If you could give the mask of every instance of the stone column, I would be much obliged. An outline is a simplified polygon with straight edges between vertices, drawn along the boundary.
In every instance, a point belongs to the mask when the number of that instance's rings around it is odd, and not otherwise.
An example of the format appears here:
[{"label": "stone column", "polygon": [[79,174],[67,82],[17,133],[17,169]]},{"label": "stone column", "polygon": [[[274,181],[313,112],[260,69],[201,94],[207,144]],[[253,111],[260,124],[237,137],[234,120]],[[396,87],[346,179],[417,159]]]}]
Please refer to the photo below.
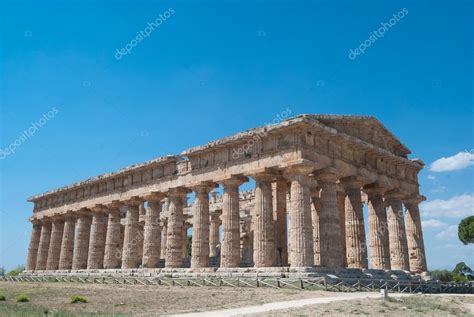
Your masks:
[{"label": "stone column", "polygon": [[41,232],[38,249],[37,259],[35,269],[36,271],[41,270],[45,270],[46,268],[48,256],[49,248],[51,233],[52,226],[51,219],[47,218],[43,218],[41,221],[42,225]]},{"label": "stone column", "polygon": [[321,207],[319,215],[320,229],[320,255],[321,267],[339,268],[343,267],[343,259],[341,241],[341,227],[337,203],[337,187],[336,182],[339,178],[333,169],[326,169],[315,174],[319,185],[321,187],[320,200]]},{"label": "stone column", "polygon": [[65,215],[64,227],[61,248],[59,262],[59,270],[70,270],[72,267],[74,246],[75,234],[75,227],[76,219],[73,213],[69,212]]},{"label": "stone column", "polygon": [[275,228],[274,233],[276,253],[276,265],[281,266],[287,266],[288,264],[287,232],[287,204],[286,200],[287,190],[287,184],[285,180],[277,180],[272,184],[273,196],[273,216]]},{"label": "stone column", "polygon": [[240,225],[239,202],[239,186],[249,180],[245,177],[234,177],[220,182],[224,186],[223,202],[222,225],[221,257],[221,267],[225,268],[240,267]]},{"label": "stone column", "polygon": [[46,268],[48,270],[58,270],[60,255],[62,239],[64,227],[64,217],[57,215],[55,215],[52,220],[52,228],[50,241],[48,254],[48,258]]},{"label": "stone column", "polygon": [[74,246],[72,269],[75,270],[86,269],[88,260],[88,254],[90,233],[91,219],[91,212],[86,210],[82,210],[77,213],[77,225],[76,238]]},{"label": "stone column", "polygon": [[419,203],[425,199],[425,197],[420,195],[415,196],[411,197],[405,201],[406,212],[405,219],[407,242],[409,257],[409,267],[411,272],[418,273],[427,272],[426,258],[423,237],[419,207]]},{"label": "stone column", "polygon": [[193,206],[193,224],[192,241],[191,268],[201,268],[209,266],[209,237],[210,233],[209,214],[209,193],[215,186],[214,184],[204,183],[193,187],[192,189],[196,194]]},{"label": "stone column", "polygon": [[339,214],[339,218],[341,230],[341,246],[343,261],[343,267],[347,267],[347,258],[346,253],[347,255],[346,242],[346,226],[345,205],[345,200],[346,194],[344,190],[341,186],[338,186],[337,193],[337,203]]},{"label": "stone column", "polygon": [[138,246],[139,234],[139,206],[144,202],[140,199],[135,197],[123,203],[127,206],[127,210],[125,224],[125,228],[123,245],[122,260],[121,268],[124,269],[138,268]]},{"label": "stone column", "polygon": [[388,234],[387,219],[385,204],[382,199],[385,189],[378,187],[364,188],[364,190],[367,194],[368,198],[368,212],[369,234],[370,260],[372,269],[391,270],[390,259],[389,238]]},{"label": "stone column", "polygon": [[183,197],[187,194],[187,190],[183,188],[175,188],[169,190],[168,195],[169,199],[168,216],[167,241],[166,246],[166,255],[165,268],[178,268],[182,267],[183,255]]},{"label": "stone column", "polygon": [[145,218],[143,252],[142,264],[144,268],[157,268],[159,263],[161,250],[161,239],[160,216],[162,205],[161,201],[164,197],[164,195],[160,193],[154,193],[144,198],[148,201],[148,209]]},{"label": "stone column", "polygon": [[320,235],[320,223],[319,216],[321,207],[320,198],[320,188],[315,187],[311,189],[311,197],[312,203],[311,210],[313,235],[313,239],[314,265],[319,266],[321,265],[320,258],[320,243],[319,239]]},{"label": "stone column", "polygon": [[346,192],[345,203],[346,252],[348,268],[368,269],[367,247],[364,222],[363,207],[361,197],[361,186],[363,185],[360,179],[356,177],[350,177],[340,180]]},{"label": "stone column", "polygon": [[210,232],[209,245],[210,251],[209,256],[212,257],[216,257],[218,254],[217,250],[217,246],[219,243],[219,225],[220,223],[219,214],[212,214],[210,220]]},{"label": "stone column", "polygon": [[272,187],[271,182],[275,177],[274,175],[263,173],[252,175],[252,177],[256,182],[254,208],[252,218],[252,226],[254,231],[253,242],[253,259],[255,267],[270,267],[274,266],[276,261],[275,242],[275,232],[273,216]]},{"label": "stone column", "polygon": [[30,219],[30,220],[32,224],[32,230],[28,251],[26,270],[29,271],[34,271],[36,266],[38,250],[41,234],[41,230],[42,226],[40,221],[36,219]]},{"label": "stone column", "polygon": [[313,238],[311,212],[311,203],[310,186],[311,180],[308,175],[312,172],[312,167],[304,166],[292,166],[285,171],[285,176],[291,181],[290,190],[290,204],[288,224],[289,254],[288,261],[291,267],[310,267],[314,265],[314,257]]},{"label": "stone column", "polygon": [[162,259],[166,259],[167,239],[167,222],[168,221],[164,220],[162,222],[161,247],[161,253],[160,258]]},{"label": "stone column", "polygon": [[108,219],[105,214],[106,208],[105,206],[97,206],[92,209],[93,213],[92,223],[91,228],[91,233],[89,247],[87,269],[102,269],[105,251],[105,247],[107,231],[107,227]]},{"label": "stone column", "polygon": [[409,266],[408,251],[405,227],[404,222],[404,214],[401,199],[405,196],[397,192],[391,192],[386,195],[388,206],[388,217],[389,239],[390,252],[391,270],[402,270],[409,271]]},{"label": "stone column", "polygon": [[[183,230],[182,237],[183,235],[182,243],[183,241],[182,252],[182,257],[184,258],[188,258],[189,256],[187,247],[188,243],[188,237],[187,233],[189,228],[192,227],[187,223],[186,219],[183,223],[182,230]],[[187,217],[186,216],[185,217],[183,212],[183,218]]]},{"label": "stone column", "polygon": [[104,254],[104,269],[120,268],[121,264],[122,253],[122,249],[120,248],[121,242],[121,224],[120,209],[121,205],[118,201],[108,205],[106,211],[108,215],[107,222],[106,238]]}]

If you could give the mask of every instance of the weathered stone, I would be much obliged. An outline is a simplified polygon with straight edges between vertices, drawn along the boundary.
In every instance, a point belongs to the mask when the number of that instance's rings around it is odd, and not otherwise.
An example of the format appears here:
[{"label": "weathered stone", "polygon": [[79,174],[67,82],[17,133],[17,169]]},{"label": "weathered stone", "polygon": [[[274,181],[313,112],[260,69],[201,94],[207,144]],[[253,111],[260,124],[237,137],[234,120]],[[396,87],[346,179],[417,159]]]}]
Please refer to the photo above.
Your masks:
[{"label": "weathered stone", "polygon": [[404,219],[404,213],[401,200],[403,195],[396,193],[391,193],[386,197],[388,204],[388,218],[389,240],[390,250],[391,270],[402,270],[409,271],[409,266],[408,251]]},{"label": "weathered stone", "polygon": [[188,192],[182,188],[176,188],[170,190],[167,194],[169,198],[168,217],[166,252],[166,260],[165,264],[167,268],[178,268],[182,266],[183,250],[183,198]]},{"label": "weathered stone", "polygon": [[287,183],[285,180],[280,179],[272,183],[273,203],[273,211],[275,244],[276,252],[276,266],[288,266],[288,261],[287,234],[286,236],[287,228],[287,190],[288,192]]},{"label": "weathered stone", "polygon": [[76,217],[71,213],[67,213],[65,217],[64,227],[59,262],[59,270],[68,270],[72,269],[73,255],[74,247],[75,233]]},{"label": "weathered stone", "polygon": [[196,195],[193,207],[193,218],[194,222],[192,238],[191,265],[192,268],[201,268],[209,266],[209,231],[210,227],[209,220],[209,193],[215,186],[214,184],[204,183],[192,187]]},{"label": "weathered stone", "polygon": [[219,231],[220,219],[218,214],[214,214],[210,216],[210,229],[209,244],[210,252],[209,250],[209,255],[210,257],[214,257],[218,256],[217,246],[218,246],[220,242],[219,239]]},{"label": "weathered stone", "polygon": [[405,205],[406,208],[405,221],[407,240],[409,259],[409,263],[410,271],[416,273],[421,273],[427,271],[426,259],[421,222],[419,207],[418,208],[419,203],[425,199],[424,196],[415,195],[406,200]]},{"label": "weathered stone", "polygon": [[161,201],[164,197],[164,195],[160,193],[156,193],[150,196],[146,196],[145,198],[148,202],[148,209],[146,213],[145,222],[144,232],[143,253],[143,268],[154,268],[158,267],[161,251],[161,239],[160,216],[162,205]]},{"label": "weathered stone", "polygon": [[41,230],[42,226],[40,221],[35,219],[31,219],[32,227],[32,231],[29,245],[28,250],[28,254],[27,261],[26,270],[31,271],[35,270],[37,258],[39,244],[40,242]]},{"label": "weathered stone", "polygon": [[139,234],[139,205],[143,203],[141,199],[133,199],[125,202],[125,204],[127,207],[127,212],[125,222],[125,228],[123,244],[122,261],[121,265],[122,269],[127,269],[134,268],[138,267],[138,244],[140,239]]},{"label": "weathered stone", "polygon": [[72,268],[74,270],[87,269],[88,255],[89,244],[91,221],[91,215],[90,211],[85,210],[81,210],[77,216],[77,223],[76,238],[74,246]]},{"label": "weathered stone", "polygon": [[87,269],[102,269],[104,265],[103,261],[105,253],[105,247],[107,232],[108,218],[105,213],[106,209],[104,206],[98,206],[93,209],[93,215],[91,229],[91,233],[88,252],[89,252],[88,258]]},{"label": "weathered stone", "polygon": [[51,219],[45,217],[42,221],[42,225],[40,238],[38,250],[37,259],[35,270],[45,270],[46,268],[49,250],[49,246],[50,242],[52,225],[51,223]]},{"label": "weathered stone", "polygon": [[61,246],[63,234],[64,226],[64,218],[61,216],[55,216],[52,220],[52,228],[50,241],[46,269],[49,270],[57,270],[59,265]]}]

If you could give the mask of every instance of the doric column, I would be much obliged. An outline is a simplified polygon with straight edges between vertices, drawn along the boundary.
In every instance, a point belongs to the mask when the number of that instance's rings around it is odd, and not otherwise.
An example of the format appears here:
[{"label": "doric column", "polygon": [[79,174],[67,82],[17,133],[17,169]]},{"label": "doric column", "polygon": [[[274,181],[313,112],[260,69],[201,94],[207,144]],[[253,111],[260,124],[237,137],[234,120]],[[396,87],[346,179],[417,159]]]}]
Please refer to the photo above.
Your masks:
[{"label": "doric column", "polygon": [[313,233],[313,243],[314,261],[314,265],[319,266],[321,265],[320,258],[320,243],[319,239],[320,235],[320,223],[319,216],[321,207],[320,198],[320,188],[314,187],[311,190],[311,198],[312,202],[311,209],[312,227]]},{"label": "doric column", "polygon": [[120,248],[121,242],[121,223],[120,210],[121,204],[118,202],[114,202],[107,206],[106,214],[108,214],[105,246],[104,255],[104,269],[120,268],[122,255],[122,249]]},{"label": "doric column", "polygon": [[287,184],[285,180],[280,179],[272,183],[273,199],[273,216],[275,228],[274,233],[275,240],[276,258],[276,265],[281,266],[287,266],[288,264],[287,232],[287,204],[286,200],[287,194]]},{"label": "doric column", "polygon": [[124,202],[127,207],[127,211],[126,215],[123,247],[121,268],[123,269],[138,268],[138,253],[139,227],[139,207],[143,202],[143,200],[137,197],[136,197]]},{"label": "doric column", "polygon": [[203,183],[192,187],[192,189],[196,194],[193,206],[193,224],[192,241],[191,264],[191,268],[200,268],[209,266],[209,237],[210,233],[209,214],[209,193],[216,185],[212,183]]},{"label": "doric column", "polygon": [[93,208],[92,218],[91,233],[88,254],[88,258],[87,269],[103,269],[103,262],[104,258],[108,219],[105,212],[107,207],[100,205]]},{"label": "doric column", "polygon": [[63,233],[61,248],[59,262],[59,270],[70,270],[72,267],[74,246],[75,234],[75,228],[76,220],[75,216],[72,212],[68,212],[65,216],[64,228]]},{"label": "doric column", "polygon": [[165,219],[163,219],[162,224],[161,244],[161,249],[160,258],[162,259],[166,259],[166,255],[167,237],[167,220]]},{"label": "doric column", "polygon": [[178,268],[182,267],[183,253],[183,197],[187,194],[187,190],[183,188],[170,189],[167,194],[169,198],[168,217],[167,239],[166,248],[166,259],[165,264],[166,268]]},{"label": "doric column", "polygon": [[[188,233],[187,235],[188,229],[192,226],[188,224],[186,220],[184,221],[183,222],[183,226],[182,228],[183,232],[183,236],[182,243],[183,241],[182,253],[182,257],[185,258],[189,257],[188,250]],[[186,216],[185,217],[183,212],[183,218],[187,217]]]},{"label": "doric column", "polygon": [[145,218],[144,234],[142,263],[144,268],[154,268],[158,267],[161,250],[161,239],[160,216],[162,208],[162,204],[161,200],[165,197],[162,193],[154,193],[144,198],[148,201],[148,209]]},{"label": "doric column", "polygon": [[220,266],[225,268],[236,267],[240,267],[240,225],[239,202],[239,186],[249,180],[245,177],[240,177],[236,176],[219,182],[224,186],[223,201],[222,226],[221,259],[221,263]]},{"label": "doric column", "polygon": [[210,228],[209,247],[210,251],[209,256],[212,257],[216,257],[218,254],[217,250],[217,246],[219,243],[219,227],[220,221],[219,214],[215,213],[210,216]]},{"label": "doric column", "polygon": [[253,259],[255,267],[270,267],[274,266],[276,261],[275,242],[275,232],[273,216],[272,189],[271,182],[276,176],[264,172],[262,173],[252,175],[252,177],[256,182],[254,208],[252,218],[252,226],[254,231],[253,240]]},{"label": "doric column", "polygon": [[369,235],[370,260],[372,269],[380,269],[387,270],[391,269],[390,260],[389,237],[388,232],[386,208],[382,198],[382,196],[386,189],[379,187],[369,187],[364,189],[368,197],[368,213]]},{"label": "doric column", "polygon": [[367,248],[364,223],[363,208],[361,197],[361,187],[363,184],[361,180],[357,177],[348,177],[341,180],[341,183],[344,188],[346,193],[345,200],[345,221],[346,243],[346,250],[347,264],[349,268],[367,269],[368,267]]},{"label": "doric column", "polygon": [[91,222],[91,212],[88,210],[82,210],[77,213],[77,223],[76,238],[74,246],[72,269],[75,270],[85,269],[87,267],[90,232]]},{"label": "doric column", "polygon": [[48,256],[52,225],[51,223],[51,219],[47,218],[43,218],[41,221],[42,225],[40,238],[37,257],[36,266],[35,270],[45,270],[46,268]]},{"label": "doric column", "polygon": [[426,257],[425,252],[421,222],[419,207],[419,203],[425,199],[425,197],[420,195],[415,195],[405,201],[406,212],[405,219],[407,242],[409,257],[409,266],[411,272],[420,273],[427,271]]},{"label": "doric column", "polygon": [[46,268],[48,270],[57,270],[59,265],[59,261],[61,248],[62,239],[64,227],[64,218],[59,215],[55,215],[52,219],[52,228],[50,241],[48,254],[48,258]]},{"label": "doric column", "polygon": [[39,245],[41,234],[41,230],[42,226],[40,221],[36,219],[29,219],[32,224],[32,229],[30,241],[28,249],[27,263],[26,268],[27,271],[31,271],[35,270],[36,264]]},{"label": "doric column", "polygon": [[320,255],[321,267],[339,268],[343,266],[343,259],[341,243],[341,226],[339,216],[337,201],[337,187],[336,183],[338,177],[333,169],[326,169],[315,174],[319,185],[321,187],[320,200],[321,207],[319,215],[320,231]]},{"label": "doric column", "polygon": [[402,203],[402,199],[404,195],[396,191],[392,191],[386,195],[388,206],[388,217],[389,239],[390,252],[391,270],[409,270],[409,266],[408,251],[405,227],[404,222],[404,215]]},{"label": "doric column", "polygon": [[347,267],[347,258],[346,253],[347,255],[346,244],[346,226],[345,205],[345,200],[346,194],[342,186],[338,186],[337,191],[337,203],[339,214],[339,218],[341,230],[341,246],[343,261],[343,267]]},{"label": "doric column", "polygon": [[314,257],[313,238],[311,212],[311,203],[310,186],[311,180],[308,175],[312,172],[312,167],[304,166],[293,166],[284,171],[286,177],[291,181],[290,190],[290,208],[288,212],[289,219],[288,223],[289,257],[288,261],[291,267],[309,267],[314,265]]}]

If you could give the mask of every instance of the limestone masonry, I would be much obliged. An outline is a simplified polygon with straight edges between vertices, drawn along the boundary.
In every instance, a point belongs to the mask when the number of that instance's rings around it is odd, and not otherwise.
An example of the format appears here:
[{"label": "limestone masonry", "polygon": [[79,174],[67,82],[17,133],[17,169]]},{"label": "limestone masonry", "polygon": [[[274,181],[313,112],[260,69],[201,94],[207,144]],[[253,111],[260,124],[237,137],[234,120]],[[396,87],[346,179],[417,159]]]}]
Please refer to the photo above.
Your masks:
[{"label": "limestone masonry", "polygon": [[[408,158],[410,151],[373,116],[301,115],[276,124],[250,130],[184,151],[179,155],[163,157],[28,198],[34,205],[31,236],[26,269],[29,273],[64,272],[111,269],[118,270],[163,268],[172,269],[188,267],[190,272],[226,271],[243,267],[273,270],[277,267],[303,271],[318,267],[338,270],[342,268],[400,270],[423,274],[427,269],[419,209],[418,204],[426,198],[419,193],[418,174],[425,164],[421,160]],[[254,190],[239,193],[239,187],[251,178],[257,183]],[[192,251],[189,259],[186,248],[186,231],[192,227]],[[368,219],[364,219],[363,204],[368,204]],[[191,206],[187,197],[191,192],[196,195]],[[222,195],[215,190],[219,186],[224,190]],[[367,220],[369,233],[364,232]]]}]

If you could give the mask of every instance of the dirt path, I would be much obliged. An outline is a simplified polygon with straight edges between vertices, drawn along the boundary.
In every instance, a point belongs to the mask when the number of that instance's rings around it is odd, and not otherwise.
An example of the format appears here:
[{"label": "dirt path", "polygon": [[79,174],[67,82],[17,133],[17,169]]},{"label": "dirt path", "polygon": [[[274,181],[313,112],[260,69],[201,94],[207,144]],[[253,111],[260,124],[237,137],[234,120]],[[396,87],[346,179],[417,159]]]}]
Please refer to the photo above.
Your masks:
[{"label": "dirt path", "polygon": [[[330,296],[311,298],[296,300],[275,302],[259,305],[255,305],[231,309],[216,310],[196,313],[178,314],[171,316],[178,317],[204,317],[223,316],[221,317],[230,316],[239,316],[248,314],[252,314],[291,308],[297,308],[309,305],[330,303],[336,301],[352,300],[356,299],[373,298],[380,298],[380,293],[370,293],[364,292],[362,293],[334,293],[334,296]],[[391,294],[390,297],[399,297],[410,296],[410,294]]]}]

